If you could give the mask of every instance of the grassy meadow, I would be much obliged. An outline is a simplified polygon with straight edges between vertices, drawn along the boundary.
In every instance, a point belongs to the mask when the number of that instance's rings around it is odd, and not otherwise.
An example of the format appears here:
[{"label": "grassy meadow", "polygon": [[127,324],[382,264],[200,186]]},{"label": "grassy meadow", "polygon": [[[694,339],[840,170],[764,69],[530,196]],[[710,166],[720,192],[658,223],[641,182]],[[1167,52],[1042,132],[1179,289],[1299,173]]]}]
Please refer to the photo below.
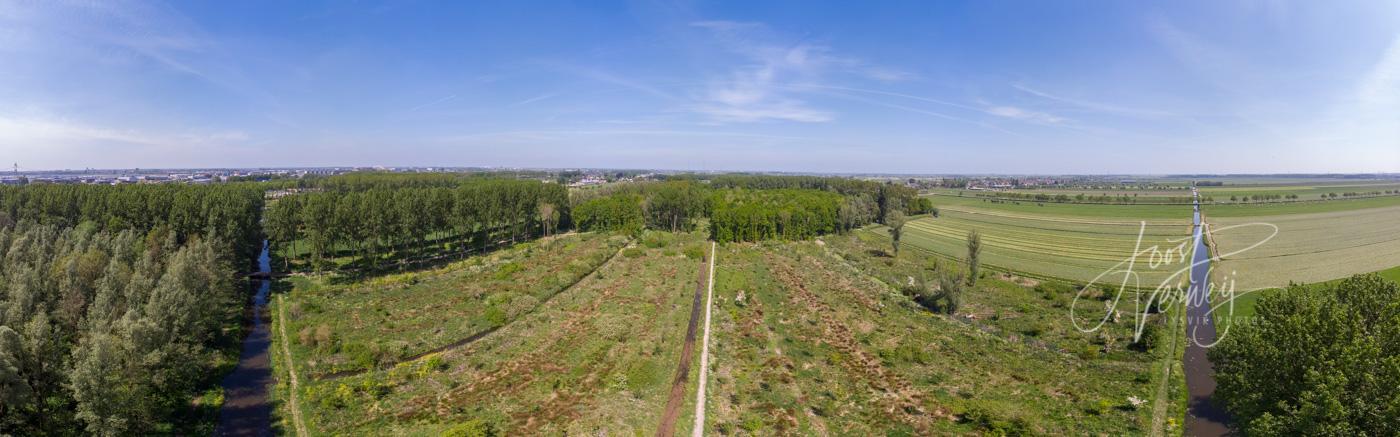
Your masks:
[{"label": "grassy meadow", "polygon": [[[543,247],[524,252],[507,263],[519,263],[523,269],[510,278],[517,283],[554,274],[547,266],[571,263],[554,259],[553,251],[575,255],[592,251],[607,253],[606,262],[531,310],[522,312],[477,341],[381,369],[339,378],[309,378],[307,355],[300,355],[295,364],[301,374],[300,402],[309,427],[316,434],[434,435],[488,429],[507,435],[593,434],[603,430],[611,434],[650,434],[656,431],[678,360],[705,247],[704,235],[649,232],[630,247],[617,251],[618,236],[571,236],[546,244],[573,245],[570,249]],[[438,328],[425,323],[404,326],[401,337],[434,336]],[[356,307],[386,306],[406,298],[396,293],[385,293]],[[694,376],[678,428],[684,432],[691,425]],[[433,289],[408,287],[404,291],[425,302],[436,300]],[[446,315],[471,314],[471,307],[436,309]],[[517,286],[492,281],[486,290]],[[480,274],[492,275],[497,269],[482,269]]]},{"label": "grassy meadow", "polygon": [[288,298],[289,330],[297,337],[292,351],[301,363],[301,370],[312,376],[348,371],[366,370],[415,356],[501,326],[529,312],[598,267],[618,251],[625,239],[597,234],[570,234],[531,242],[433,270],[384,276],[344,285],[326,285],[303,276],[290,279],[296,286]]},{"label": "grassy meadow", "polygon": [[[910,221],[905,227],[901,245],[958,259],[965,257],[967,234],[976,229],[983,241],[982,260],[988,266],[1003,270],[1013,270],[1040,276],[1087,282],[1097,279],[1100,284],[1120,284],[1123,275],[1103,275],[1108,272],[1127,268],[1125,261],[1133,257],[1135,251],[1149,251],[1148,255],[1139,256],[1133,269],[1141,283],[1130,282],[1129,286],[1155,288],[1161,283],[1176,284],[1183,277],[1174,273],[1187,265],[1182,254],[1190,251],[1190,219],[1138,221],[1094,217],[1076,218],[950,206],[941,208],[939,217],[923,217]],[[887,228],[873,227],[869,230],[879,234],[887,233]],[[1153,268],[1148,262],[1155,261],[1167,263]],[[1158,256],[1149,255],[1155,245]]]},{"label": "grassy meadow", "polygon": [[[1177,433],[1183,393],[1178,352],[1171,341],[1170,316],[1153,315],[1148,323],[1161,331],[1157,347],[1145,352],[1131,345],[1131,315],[1126,314],[1095,333],[1082,333],[1070,326],[1068,308],[1077,290],[1065,285],[1012,276],[990,275],[967,293],[965,307],[957,317],[931,313],[895,289],[910,279],[962,268],[916,251],[904,251],[896,259],[882,252],[885,241],[859,233],[849,236],[828,236],[818,243],[729,244],[720,250],[716,275],[713,358],[708,426],[713,435],[870,435],[989,434],[1142,434],[1152,431],[1155,417],[1161,430]],[[1097,307],[1107,296],[1094,296],[1085,299]]]}]

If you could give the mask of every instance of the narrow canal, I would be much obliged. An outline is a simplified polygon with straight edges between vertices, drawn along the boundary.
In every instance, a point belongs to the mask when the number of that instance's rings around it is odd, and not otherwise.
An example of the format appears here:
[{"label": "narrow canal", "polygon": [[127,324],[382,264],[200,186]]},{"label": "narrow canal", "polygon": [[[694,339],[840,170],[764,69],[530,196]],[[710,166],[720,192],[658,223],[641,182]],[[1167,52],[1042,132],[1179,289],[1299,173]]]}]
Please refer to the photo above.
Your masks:
[{"label": "narrow canal", "polygon": [[264,241],[258,260],[260,274],[256,291],[252,297],[252,320],[251,329],[245,338],[237,367],[222,381],[225,397],[216,432],[220,436],[273,436],[271,425],[272,407],[268,397],[268,387],[274,383],[269,359],[270,331],[264,317],[271,285],[268,243]]},{"label": "narrow canal", "polygon": [[1188,402],[1185,434],[1192,436],[1222,436],[1228,433],[1228,414],[1213,403],[1212,398],[1217,385],[1212,364],[1207,355],[1208,347],[1216,342],[1217,331],[1211,312],[1209,280],[1210,260],[1209,249],[1205,242],[1198,194],[1194,207],[1193,252],[1186,312],[1188,344],[1184,356],[1184,370],[1188,391]]}]

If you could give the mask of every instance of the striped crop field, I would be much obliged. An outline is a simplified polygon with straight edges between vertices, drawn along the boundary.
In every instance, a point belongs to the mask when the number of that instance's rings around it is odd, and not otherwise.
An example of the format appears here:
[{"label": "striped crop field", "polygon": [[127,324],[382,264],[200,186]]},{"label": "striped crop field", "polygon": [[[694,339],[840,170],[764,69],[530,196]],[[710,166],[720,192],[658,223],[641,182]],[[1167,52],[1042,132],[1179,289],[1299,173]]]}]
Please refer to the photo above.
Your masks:
[{"label": "striped crop field", "polygon": [[[1122,274],[1099,277],[1103,272],[1127,268],[1124,262],[1139,252],[1133,271],[1137,273],[1140,287],[1153,288],[1166,281],[1184,280],[1186,275],[1171,276],[1190,264],[1184,261],[1191,244],[1189,210],[1178,219],[1137,220],[1094,216],[1075,217],[957,206],[943,206],[939,217],[924,217],[907,223],[902,241],[904,245],[958,259],[966,257],[966,237],[971,230],[978,230],[982,240],[982,263],[989,267],[1040,276],[1084,282],[1099,278],[1099,283],[1118,284],[1123,278]],[[1155,260],[1167,263],[1153,268],[1149,263]],[[885,233],[884,228],[877,228],[876,232]]]},{"label": "striped crop field", "polygon": [[[1224,257],[1216,270],[1215,281],[1234,278],[1236,291],[1285,286],[1290,282],[1315,283],[1400,266],[1400,206],[1387,207],[1339,211],[1233,217],[1216,217],[1211,215],[1211,208],[1206,208],[1206,220],[1210,223],[1217,249]],[[1232,255],[1266,239],[1269,240],[1252,249]],[[1274,228],[1263,224],[1277,226],[1277,234],[1268,239]]]}]

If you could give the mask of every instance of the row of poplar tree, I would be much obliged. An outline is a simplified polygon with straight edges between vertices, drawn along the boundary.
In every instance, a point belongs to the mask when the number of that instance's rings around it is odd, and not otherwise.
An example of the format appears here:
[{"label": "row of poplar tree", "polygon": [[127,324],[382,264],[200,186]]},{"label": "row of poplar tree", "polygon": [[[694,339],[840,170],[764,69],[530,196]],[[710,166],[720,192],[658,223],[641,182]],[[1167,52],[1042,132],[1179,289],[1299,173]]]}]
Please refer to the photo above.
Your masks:
[{"label": "row of poplar tree", "polygon": [[844,232],[875,222],[883,222],[887,214],[897,211],[912,215],[930,213],[934,208],[928,199],[918,197],[915,189],[897,184],[844,178],[805,176],[724,175],[710,176],[681,175],[667,181],[626,184],[578,192],[573,195],[575,224],[582,230],[619,230],[633,232],[644,228],[675,231],[692,229],[695,218],[709,217],[711,238],[719,242],[776,239],[804,239],[827,233]]},{"label": "row of poplar tree", "polygon": [[312,191],[282,197],[270,203],[264,225],[271,243],[291,250],[284,253],[303,254],[317,270],[329,266],[333,258],[347,256],[357,258],[365,267],[378,268],[382,258],[401,251],[446,246],[461,254],[504,242],[512,242],[554,232],[571,224],[567,187],[538,181],[427,174],[419,175],[367,174],[327,178],[309,187]]}]

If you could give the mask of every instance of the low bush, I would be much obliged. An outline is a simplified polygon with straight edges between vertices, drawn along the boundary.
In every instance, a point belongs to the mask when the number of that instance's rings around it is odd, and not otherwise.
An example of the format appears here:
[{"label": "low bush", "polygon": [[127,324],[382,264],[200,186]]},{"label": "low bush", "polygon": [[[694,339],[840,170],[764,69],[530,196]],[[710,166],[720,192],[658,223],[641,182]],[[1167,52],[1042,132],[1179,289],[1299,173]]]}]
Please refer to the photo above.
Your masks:
[{"label": "low bush", "polygon": [[684,253],[687,258],[694,260],[698,260],[703,258],[705,251],[701,245],[691,245],[684,248]]}]

